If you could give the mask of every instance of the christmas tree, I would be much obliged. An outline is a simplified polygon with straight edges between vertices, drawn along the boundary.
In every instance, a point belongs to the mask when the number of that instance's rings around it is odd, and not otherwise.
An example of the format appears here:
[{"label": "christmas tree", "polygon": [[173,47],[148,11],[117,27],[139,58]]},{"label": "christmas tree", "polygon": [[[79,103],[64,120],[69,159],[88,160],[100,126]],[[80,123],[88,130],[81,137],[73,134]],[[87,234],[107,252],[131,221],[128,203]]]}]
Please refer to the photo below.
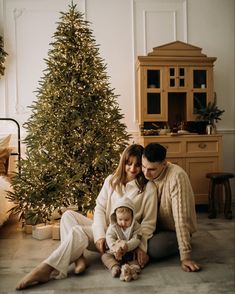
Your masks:
[{"label": "christmas tree", "polygon": [[13,178],[14,193],[9,193],[9,199],[17,204],[12,213],[20,213],[21,218],[26,218],[29,214],[35,222],[46,221],[54,210],[74,204],[78,207],[79,211],[83,213],[94,208],[96,199],[106,176],[112,172],[118,163],[121,153],[128,142],[129,136],[126,131],[126,126],[121,121],[123,117],[120,111],[114,91],[110,86],[106,72],[106,66],[99,55],[99,51],[89,26],[89,22],[85,21],[82,14],[76,9],[76,5],[71,4],[67,13],[62,13],[46,60],[47,67],[39,83],[39,87],[36,92],[37,99],[31,107],[33,113],[24,125],[28,133],[25,140],[26,148],[26,158],[20,161],[20,171]]},{"label": "christmas tree", "polygon": [[2,74],[3,75],[4,75],[5,67],[4,65],[6,56],[7,56],[7,53],[4,51],[3,46],[4,45],[3,42],[3,38],[4,37],[0,36],[0,79]]}]

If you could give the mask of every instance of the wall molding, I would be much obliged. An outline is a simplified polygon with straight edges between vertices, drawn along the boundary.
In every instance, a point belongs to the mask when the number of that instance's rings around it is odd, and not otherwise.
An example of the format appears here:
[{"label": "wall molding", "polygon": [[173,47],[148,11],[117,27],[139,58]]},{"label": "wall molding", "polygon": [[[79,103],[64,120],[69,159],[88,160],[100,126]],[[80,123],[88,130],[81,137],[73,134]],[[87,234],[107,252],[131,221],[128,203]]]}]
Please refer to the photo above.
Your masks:
[{"label": "wall molding", "polygon": [[136,91],[137,86],[136,71],[136,57],[135,38],[135,33],[136,35],[135,26],[135,19],[134,8],[134,4],[135,0],[132,0],[131,5],[131,18],[132,42],[131,40],[132,48],[132,59],[133,63],[132,72],[132,82],[133,100],[133,106],[134,116],[133,114],[134,119],[134,123],[136,124],[139,122],[137,121],[138,115],[138,101]]},{"label": "wall molding", "polygon": [[183,18],[184,22],[183,26],[184,32],[184,40],[183,40],[186,44],[188,41],[188,0],[184,0],[182,1],[183,9]]},{"label": "wall molding", "polygon": [[226,135],[235,135],[235,129],[217,129],[217,133],[219,134]]},{"label": "wall molding", "polygon": [[[157,0],[153,1],[149,0],[132,0],[133,25],[134,29],[133,31],[135,51],[134,52],[142,55],[146,55],[150,49],[147,46],[147,34],[152,32],[155,36],[155,30],[148,32],[147,25],[148,14],[153,13],[165,15],[171,15],[173,25],[172,29],[171,36],[169,36],[169,42],[180,40],[186,42],[188,41],[188,16],[187,18],[188,10],[188,5],[187,0],[174,0],[176,1],[168,0],[163,1],[161,0]],[[154,47],[168,42],[163,42],[159,40]],[[136,48],[141,41],[142,45],[142,49],[139,53],[140,48]],[[163,16],[162,20],[165,18]],[[158,17],[154,19],[159,19]],[[139,16],[139,18],[136,17]]]},{"label": "wall molding", "polygon": [[[29,116],[30,112],[27,105],[31,105],[35,98],[35,96],[33,92],[37,90],[38,84],[33,88],[28,88],[26,78],[22,80],[22,73],[27,76],[29,70],[23,66],[22,56],[27,61],[27,53],[24,53],[23,44],[21,37],[25,28],[28,28],[28,22],[35,17],[32,14],[36,13],[38,15],[36,26],[40,31],[39,26],[40,17],[42,18],[45,12],[53,14],[53,26],[59,21],[60,12],[64,11],[68,11],[69,1],[59,0],[55,1],[46,1],[10,0],[0,0],[0,8],[2,8],[0,14],[1,18],[0,25],[2,23],[3,36],[6,36],[4,44],[8,57],[6,61],[6,68],[4,78],[1,79],[1,86],[0,93],[2,97],[0,104],[1,110],[0,114],[4,117],[14,117],[19,121],[24,121]],[[83,13],[86,20],[87,12],[87,0],[74,0],[73,3],[77,5],[79,11]],[[43,39],[43,31],[40,38],[45,41],[43,47],[48,46],[46,50],[47,52],[49,48],[49,44],[45,45],[48,37],[47,34]],[[34,44],[29,44],[27,50],[35,51]],[[36,80],[39,81],[42,75],[42,71],[41,73]],[[32,77],[29,83],[32,87]],[[38,75],[36,70],[33,75]],[[31,34],[27,37],[30,39]],[[26,19],[22,19],[25,15]],[[47,57],[43,55],[43,59]],[[33,67],[30,71],[35,69]]]},{"label": "wall molding", "polygon": [[172,41],[176,41],[177,39],[177,25],[176,20],[177,14],[176,10],[143,10],[143,41],[144,55],[146,55],[149,53],[147,48],[148,40],[147,20],[150,15],[150,14],[167,15],[168,13],[169,18],[172,18],[173,27],[172,28],[173,37]]}]

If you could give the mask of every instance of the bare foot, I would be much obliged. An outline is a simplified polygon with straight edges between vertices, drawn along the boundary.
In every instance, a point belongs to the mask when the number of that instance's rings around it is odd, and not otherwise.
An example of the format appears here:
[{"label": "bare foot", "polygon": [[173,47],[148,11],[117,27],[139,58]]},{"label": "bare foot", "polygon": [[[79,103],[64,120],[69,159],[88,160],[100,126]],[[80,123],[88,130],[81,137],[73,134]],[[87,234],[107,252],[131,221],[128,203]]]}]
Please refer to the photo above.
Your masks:
[{"label": "bare foot", "polygon": [[16,288],[18,290],[24,289],[30,286],[32,286],[39,283],[44,283],[48,281],[49,281],[51,272],[55,269],[51,267],[51,266],[45,263],[41,263],[23,278],[18,284]]},{"label": "bare foot", "polygon": [[82,256],[78,258],[75,262],[75,268],[74,273],[77,274],[83,273],[88,266],[88,263],[84,256],[82,254]]}]

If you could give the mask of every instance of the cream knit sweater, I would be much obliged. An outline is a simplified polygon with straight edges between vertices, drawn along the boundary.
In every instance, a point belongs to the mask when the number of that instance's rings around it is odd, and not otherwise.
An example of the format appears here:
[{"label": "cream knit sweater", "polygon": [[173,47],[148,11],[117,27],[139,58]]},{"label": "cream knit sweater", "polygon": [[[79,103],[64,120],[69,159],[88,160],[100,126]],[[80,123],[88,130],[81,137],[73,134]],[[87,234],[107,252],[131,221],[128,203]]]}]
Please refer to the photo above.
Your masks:
[{"label": "cream knit sweater", "polygon": [[181,260],[190,259],[191,246],[190,242],[192,233],[196,231],[196,217],[194,196],[188,176],[184,170],[177,165],[168,162],[166,167],[160,175],[154,182],[157,188],[158,199],[158,203],[157,230],[175,230],[177,238]]},{"label": "cream knit sweater", "polygon": [[106,179],[96,201],[96,205],[94,213],[94,221],[92,226],[94,238],[94,243],[101,238],[105,238],[105,234],[108,226],[110,222],[110,215],[113,210],[116,201],[122,197],[129,197],[134,204],[136,213],[135,218],[141,225],[142,234],[142,238],[140,248],[146,252],[147,252],[147,240],[152,237],[154,231],[156,227],[157,205],[157,201],[156,188],[153,182],[148,182],[145,188],[144,192],[140,193],[138,188],[134,180],[128,183],[123,189],[123,192],[121,196],[117,191],[113,190],[110,184],[111,175],[106,178]]}]

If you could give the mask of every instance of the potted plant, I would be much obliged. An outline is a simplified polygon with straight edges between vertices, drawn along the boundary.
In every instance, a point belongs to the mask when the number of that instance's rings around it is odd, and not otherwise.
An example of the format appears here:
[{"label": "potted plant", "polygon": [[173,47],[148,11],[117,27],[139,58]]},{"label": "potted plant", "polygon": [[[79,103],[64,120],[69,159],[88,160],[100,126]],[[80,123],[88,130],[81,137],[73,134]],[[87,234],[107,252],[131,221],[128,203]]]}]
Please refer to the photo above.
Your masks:
[{"label": "potted plant", "polygon": [[208,103],[204,108],[201,104],[200,101],[196,98],[199,108],[197,108],[196,107],[195,112],[197,115],[198,120],[202,120],[208,122],[207,129],[206,127],[207,133],[208,134],[215,134],[216,132],[216,124],[220,119],[221,121],[221,116],[224,112],[226,110],[220,110],[217,105],[217,100],[216,95],[215,93],[214,100],[209,102]]}]

